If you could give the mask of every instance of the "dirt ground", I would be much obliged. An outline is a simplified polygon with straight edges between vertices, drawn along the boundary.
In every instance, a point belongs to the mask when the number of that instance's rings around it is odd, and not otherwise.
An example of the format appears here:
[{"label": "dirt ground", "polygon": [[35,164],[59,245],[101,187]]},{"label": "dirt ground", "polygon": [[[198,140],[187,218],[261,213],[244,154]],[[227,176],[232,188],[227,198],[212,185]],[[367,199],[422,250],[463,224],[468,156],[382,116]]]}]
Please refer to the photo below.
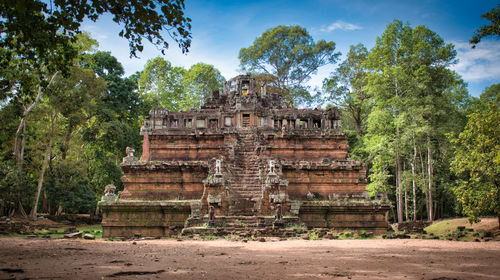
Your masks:
[{"label": "dirt ground", "polygon": [[388,279],[500,279],[500,242],[461,242],[434,240],[382,240],[378,239],[362,240],[289,240],[269,239],[265,242],[251,241],[246,242],[222,240],[209,241],[179,240],[175,239],[113,242],[100,240],[94,241],[60,239],[56,240],[13,238],[0,238],[0,279],[105,279],[109,278],[134,279]]}]

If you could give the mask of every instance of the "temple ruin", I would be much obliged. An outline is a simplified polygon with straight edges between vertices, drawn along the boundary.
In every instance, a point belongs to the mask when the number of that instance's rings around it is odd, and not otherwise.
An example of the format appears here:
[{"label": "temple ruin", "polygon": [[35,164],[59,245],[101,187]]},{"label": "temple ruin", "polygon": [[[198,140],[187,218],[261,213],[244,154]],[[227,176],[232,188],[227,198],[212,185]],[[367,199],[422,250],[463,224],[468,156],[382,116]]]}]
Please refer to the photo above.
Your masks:
[{"label": "temple ruin", "polygon": [[251,75],[240,75],[226,82],[222,91],[214,92],[201,108],[182,112],[173,112],[163,109],[155,109],[150,112],[150,118],[144,121],[140,132],[143,137],[143,151],[140,159],[133,156],[133,149],[127,149],[127,154],[122,163],[124,189],[115,201],[103,204],[103,236],[168,236],[191,227],[207,228],[224,226],[227,221],[244,220],[255,228],[268,226],[285,228],[292,224],[304,224],[309,228],[319,228],[365,230],[378,234],[386,231],[388,224],[387,214],[390,206],[384,197],[370,198],[366,190],[366,165],[359,161],[349,159],[347,137],[340,127],[341,112],[337,108],[321,109],[300,109],[290,108],[279,94],[267,94],[265,85],[258,85]]}]

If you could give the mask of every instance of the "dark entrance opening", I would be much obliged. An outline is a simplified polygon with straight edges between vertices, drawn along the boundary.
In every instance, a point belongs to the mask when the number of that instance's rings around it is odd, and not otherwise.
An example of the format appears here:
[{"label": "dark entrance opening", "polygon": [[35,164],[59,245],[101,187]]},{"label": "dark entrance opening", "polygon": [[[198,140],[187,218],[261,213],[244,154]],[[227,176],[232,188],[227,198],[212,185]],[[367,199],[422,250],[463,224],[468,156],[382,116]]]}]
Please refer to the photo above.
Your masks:
[{"label": "dark entrance opening", "polygon": [[243,114],[242,127],[249,127],[250,125],[250,114]]}]

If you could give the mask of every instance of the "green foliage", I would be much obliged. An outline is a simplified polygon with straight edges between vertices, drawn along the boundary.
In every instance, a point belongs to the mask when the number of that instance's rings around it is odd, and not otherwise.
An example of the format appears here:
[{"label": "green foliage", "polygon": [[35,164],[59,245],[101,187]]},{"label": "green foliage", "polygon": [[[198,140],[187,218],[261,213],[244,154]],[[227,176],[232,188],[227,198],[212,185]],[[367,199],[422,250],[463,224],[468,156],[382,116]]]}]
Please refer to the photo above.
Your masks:
[{"label": "green foliage", "polygon": [[[69,69],[68,76],[57,75],[50,87],[45,88],[39,104],[27,118],[29,125],[24,136],[26,143],[24,156],[26,163],[22,171],[9,165],[12,160],[12,150],[13,136],[19,123],[18,117],[22,114],[22,105],[31,103],[33,95],[16,95],[5,104],[0,112],[0,138],[5,139],[0,157],[6,164],[1,168],[2,180],[0,194],[12,209],[19,200],[25,206],[31,206],[36,182],[39,177],[44,154],[48,150],[49,139],[53,139],[53,144],[42,190],[40,209],[44,212],[55,213],[60,205],[66,213],[89,213],[95,209],[96,200],[100,199],[105,185],[114,183],[120,191],[122,174],[119,164],[127,146],[132,146],[140,153],[141,143],[139,118],[147,114],[147,109],[137,90],[137,75],[127,78],[122,77],[124,73],[122,65],[108,52],[91,52],[94,45],[92,39],[82,34],[74,45],[84,52]],[[38,82],[34,79],[35,89]],[[21,175],[27,179],[20,179]]]},{"label": "green foliage", "polygon": [[224,78],[218,70],[214,66],[202,63],[198,63],[191,66],[185,73],[182,80],[184,87],[184,91],[188,99],[193,100],[200,101],[197,105],[195,103],[193,107],[197,107],[201,106],[201,102],[204,98],[210,97],[211,93],[218,90],[222,89]]},{"label": "green foliage", "polygon": [[124,26],[119,35],[128,39],[129,43],[131,56],[136,56],[137,51],[142,51],[143,47],[142,39],[146,39],[160,48],[164,52],[169,46],[161,32],[166,29],[168,35],[178,43],[183,52],[187,52],[191,42],[190,25],[191,20],[184,15],[184,0],[162,0],[158,1],[144,0],[139,2],[117,1],[51,1],[49,5],[43,1],[35,0],[7,0],[0,3],[0,28],[1,32],[0,47],[6,51],[4,58],[9,59],[17,56],[24,60],[29,60],[36,69],[40,69],[42,65],[49,66],[48,72],[53,72],[71,65],[71,60],[79,55],[72,45],[80,31],[81,24],[85,18],[95,21],[102,15],[108,13],[113,15],[113,21]]},{"label": "green foliage", "polygon": [[172,66],[170,62],[162,58],[158,57],[152,60],[148,60],[144,70],[140,75],[139,80],[139,91],[143,95],[148,108],[150,109],[159,107],[174,111],[191,109],[201,106],[204,99],[210,95],[212,91],[221,89],[224,79],[218,70],[211,65],[200,63],[193,65],[188,71],[181,67]]},{"label": "green foliage", "polygon": [[[332,97],[343,106],[346,113],[352,115],[350,108],[345,104],[356,107],[359,112],[367,114],[366,121],[358,123],[358,131],[361,139],[355,142],[363,145],[361,156],[365,157],[370,164],[368,190],[372,193],[383,190],[390,195],[396,195],[399,217],[402,221],[403,192],[415,181],[417,195],[423,193],[429,201],[433,193],[435,202],[448,204],[445,210],[453,212],[452,203],[446,202],[453,199],[449,182],[455,180],[449,170],[449,165],[452,155],[452,148],[445,134],[451,131],[461,131],[470,100],[464,83],[458,75],[446,67],[454,62],[456,54],[453,45],[445,43],[439,35],[424,26],[413,27],[395,19],[377,39],[376,46],[367,54],[360,46],[352,48],[348,58],[341,66],[330,80],[325,81],[325,87],[330,92]],[[409,176],[410,165],[414,165],[416,174]]]},{"label": "green foliage", "polygon": [[193,100],[184,94],[182,80],[186,70],[181,67],[173,67],[170,62],[160,57],[147,61],[144,71],[141,74],[139,80],[139,89],[148,104],[151,108],[159,107],[174,111],[185,110],[193,107],[199,100]]},{"label": "green foliage", "polygon": [[[3,161],[0,166],[0,196],[4,202],[12,204],[5,210],[11,209],[16,207],[15,203],[20,202],[24,205],[29,205],[32,201],[34,195],[35,189],[35,184],[32,176],[23,171],[19,170],[13,161]],[[0,215],[1,211],[4,209],[0,209]]]},{"label": "green foliage", "polygon": [[309,240],[319,240],[320,238],[319,233],[314,229],[312,230],[311,230],[307,232],[307,237],[308,235]]},{"label": "green foliage", "polygon": [[85,169],[79,161],[67,160],[65,161],[58,161],[53,163],[50,171],[47,175],[48,179],[45,183],[47,195],[49,205],[53,206],[50,212],[53,213],[60,204],[67,213],[90,213],[95,207],[95,193],[90,187]]},{"label": "green foliage", "polygon": [[478,29],[474,34],[472,39],[470,41],[471,44],[473,44],[473,48],[480,42],[482,38],[490,36],[500,36],[500,4],[495,8],[493,8],[488,12],[480,16],[491,22],[489,25],[483,26]]},{"label": "green foliage", "polygon": [[477,221],[480,215],[494,213],[500,216],[500,188],[498,178],[500,178],[500,125],[500,115],[499,108],[496,102],[489,102],[487,110],[479,111],[469,115],[467,124],[464,130],[458,136],[452,140],[455,147],[455,157],[451,165],[454,172],[461,176],[461,180],[458,185],[454,190],[458,200],[461,204],[463,213],[467,215],[471,221]]},{"label": "green foliage", "polygon": [[335,43],[322,40],[315,43],[312,37],[305,29],[299,26],[278,26],[266,31],[254,41],[253,45],[247,48],[242,48],[239,53],[240,64],[243,69],[254,73],[271,74],[278,78],[276,82],[279,89],[293,91],[294,103],[298,104],[302,99],[309,100],[312,98],[304,94],[304,83],[308,81],[310,75],[315,73],[320,66],[336,62],[340,54],[334,52],[335,48]]},{"label": "green foliage", "polygon": [[335,72],[328,78],[323,81],[323,86],[324,102],[332,103],[336,106],[341,108],[344,112],[343,117],[344,130],[350,131],[354,131],[358,137],[362,136],[365,132],[366,120],[371,108],[372,103],[368,102],[369,97],[365,89],[367,72],[365,63],[368,56],[368,51],[361,43],[355,46],[351,46],[346,60],[342,62]]}]

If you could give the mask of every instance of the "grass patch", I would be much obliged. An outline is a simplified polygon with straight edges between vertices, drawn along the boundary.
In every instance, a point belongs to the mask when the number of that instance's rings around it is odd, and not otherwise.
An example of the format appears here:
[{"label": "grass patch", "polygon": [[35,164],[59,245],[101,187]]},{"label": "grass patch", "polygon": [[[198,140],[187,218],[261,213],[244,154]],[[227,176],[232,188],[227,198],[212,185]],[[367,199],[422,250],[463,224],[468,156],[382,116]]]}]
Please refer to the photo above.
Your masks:
[{"label": "grass patch", "polygon": [[88,233],[89,233],[95,236],[95,238],[102,238],[102,226],[99,224],[95,224],[97,225],[91,225],[87,226],[77,227],[77,230],[83,233],[83,234]]},{"label": "grass patch", "polygon": [[444,220],[436,222],[429,226],[425,228],[426,233],[431,233],[439,236],[451,233],[456,231],[457,227],[460,226],[472,227],[472,225],[468,222],[467,218],[459,218],[461,219],[456,219]]},{"label": "grass patch", "polygon": [[[482,232],[491,230],[495,229],[498,225],[496,218],[482,218],[480,223],[470,224],[467,218],[454,218],[456,219],[451,219],[436,221],[431,225],[425,228],[425,230],[428,234],[432,234],[439,237],[441,239],[457,239],[461,241],[472,241],[480,236]],[[472,232],[466,230],[461,233],[457,228],[459,226],[475,230]],[[459,238],[456,238],[458,234]]]}]

